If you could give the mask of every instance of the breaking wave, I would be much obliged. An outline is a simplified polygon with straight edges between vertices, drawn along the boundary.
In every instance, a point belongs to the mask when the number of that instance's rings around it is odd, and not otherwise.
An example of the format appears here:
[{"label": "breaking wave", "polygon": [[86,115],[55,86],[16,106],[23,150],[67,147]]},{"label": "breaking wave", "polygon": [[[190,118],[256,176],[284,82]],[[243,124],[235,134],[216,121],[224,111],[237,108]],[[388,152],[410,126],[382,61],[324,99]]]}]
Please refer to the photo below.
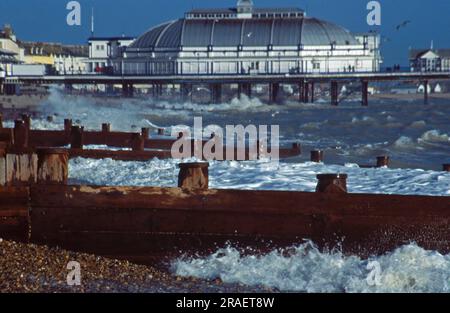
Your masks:
[{"label": "breaking wave", "polygon": [[[225,283],[233,284],[237,283],[249,286],[262,286],[276,289],[280,291],[307,292],[343,292],[347,293],[374,292],[406,292],[410,293],[423,292],[450,292],[450,255],[443,255],[435,251],[427,251],[414,244],[406,245],[384,255],[367,259],[362,259],[356,256],[346,256],[337,251],[326,253],[320,252],[313,244],[308,242],[285,251],[273,251],[264,255],[242,255],[239,250],[232,247],[221,249],[204,258],[181,258],[172,262],[172,272],[176,275],[184,277],[193,277],[210,280],[220,279]],[[373,261],[379,266],[379,272],[374,272]],[[377,275],[371,277],[371,273]]]}]

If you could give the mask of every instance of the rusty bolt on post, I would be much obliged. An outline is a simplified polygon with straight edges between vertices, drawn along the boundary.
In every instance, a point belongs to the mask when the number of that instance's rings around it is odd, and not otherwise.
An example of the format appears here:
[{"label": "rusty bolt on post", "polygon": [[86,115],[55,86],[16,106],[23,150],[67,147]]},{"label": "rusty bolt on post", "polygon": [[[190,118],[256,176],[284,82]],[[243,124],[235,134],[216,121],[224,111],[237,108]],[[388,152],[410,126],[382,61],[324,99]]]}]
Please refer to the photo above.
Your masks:
[{"label": "rusty bolt on post", "polygon": [[322,174],[318,175],[317,174],[318,184],[316,188],[316,192],[325,193],[347,193],[347,181],[348,175],[344,174]]},{"label": "rusty bolt on post", "polygon": [[311,162],[320,163],[322,163],[324,158],[324,152],[320,150],[315,150],[311,151]]},{"label": "rusty bolt on post", "polygon": [[380,168],[383,167],[389,167],[390,161],[390,157],[388,156],[381,156],[377,157],[377,163],[376,167]]},{"label": "rusty bolt on post", "polygon": [[203,162],[198,162],[194,163],[183,163],[179,164],[180,170],[178,180],[178,187],[183,189],[194,190],[207,190],[209,187],[209,163]]}]

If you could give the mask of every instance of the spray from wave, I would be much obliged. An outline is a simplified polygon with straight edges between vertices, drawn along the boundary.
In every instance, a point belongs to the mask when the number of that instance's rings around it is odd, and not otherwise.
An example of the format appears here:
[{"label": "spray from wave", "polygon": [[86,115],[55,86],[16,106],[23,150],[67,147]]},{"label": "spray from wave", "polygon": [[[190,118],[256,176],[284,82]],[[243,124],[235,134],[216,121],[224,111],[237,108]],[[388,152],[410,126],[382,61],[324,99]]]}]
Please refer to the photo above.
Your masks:
[{"label": "spray from wave", "polygon": [[[308,292],[344,292],[348,293],[359,292],[450,292],[450,255],[443,255],[434,251],[427,251],[414,244],[405,245],[385,255],[364,260],[356,256],[345,256],[340,252],[322,253],[312,243],[308,242],[285,251],[273,251],[264,255],[242,255],[238,249],[228,247],[220,250],[204,258],[181,258],[172,262],[171,271],[176,275],[184,277],[194,277],[209,280],[220,279],[225,283],[275,288],[281,291]],[[375,261],[379,266],[379,271],[374,273],[372,265]],[[374,284],[371,273],[377,276]]]}]

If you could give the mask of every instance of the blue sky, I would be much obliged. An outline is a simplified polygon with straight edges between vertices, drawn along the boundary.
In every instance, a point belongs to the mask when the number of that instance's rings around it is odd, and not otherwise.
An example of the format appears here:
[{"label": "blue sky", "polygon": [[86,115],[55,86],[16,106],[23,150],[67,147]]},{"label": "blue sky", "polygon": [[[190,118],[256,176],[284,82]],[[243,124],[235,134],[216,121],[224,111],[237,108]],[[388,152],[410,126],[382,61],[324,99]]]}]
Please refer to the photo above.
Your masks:
[{"label": "blue sky", "polygon": [[[69,43],[84,43],[90,34],[90,17],[91,7],[95,8],[96,36],[139,35],[152,26],[167,20],[175,19],[182,16],[185,11],[195,7],[231,7],[235,5],[236,0],[79,0],[82,7],[82,25],[70,27],[66,24],[66,5],[69,0],[0,0],[0,24],[11,23],[19,38],[24,40],[45,41]],[[255,0],[255,5],[265,7],[299,7],[305,9],[308,15],[328,20],[344,26],[354,32],[364,32],[375,28],[384,36],[383,51],[386,66],[396,63],[407,64],[408,47],[429,47],[433,39],[435,47],[450,48],[450,0],[379,0],[382,6],[382,26],[373,28],[367,25],[366,20],[367,12],[366,7],[368,0]],[[407,20],[412,22],[396,31],[396,26]]]}]

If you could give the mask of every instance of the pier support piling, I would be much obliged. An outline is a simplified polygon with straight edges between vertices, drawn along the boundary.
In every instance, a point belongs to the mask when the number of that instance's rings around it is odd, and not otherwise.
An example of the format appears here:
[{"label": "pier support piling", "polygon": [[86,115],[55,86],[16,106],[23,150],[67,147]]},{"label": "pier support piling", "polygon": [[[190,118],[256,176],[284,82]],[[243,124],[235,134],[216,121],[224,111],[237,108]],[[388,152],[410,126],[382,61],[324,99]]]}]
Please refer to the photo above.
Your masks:
[{"label": "pier support piling", "polygon": [[299,88],[299,101],[300,103],[304,103],[305,102],[304,95],[305,82],[304,81],[300,81],[298,88]]},{"label": "pier support piling", "polygon": [[252,85],[249,83],[240,83],[238,86],[238,96],[240,100],[243,93],[245,95],[249,98],[253,97],[252,96]]},{"label": "pier support piling", "polygon": [[426,106],[429,102],[429,94],[428,85],[428,81],[426,81],[428,80],[424,81],[424,103]]},{"label": "pier support piling", "polygon": [[336,106],[338,106],[339,102],[338,103],[339,97],[338,82],[334,81],[332,81],[331,84],[330,97],[331,95],[331,105]]},{"label": "pier support piling", "polygon": [[368,85],[369,85],[368,81],[363,81],[361,82],[362,88],[362,106],[368,106]]},{"label": "pier support piling", "polygon": [[269,86],[269,100],[270,104],[279,104],[279,96],[280,84],[278,83],[271,83]]},{"label": "pier support piling", "polygon": [[209,187],[209,175],[208,171],[209,165],[208,163],[183,163],[179,164],[180,172],[179,171],[178,187],[184,189],[191,190],[195,189],[196,190],[207,190]]},{"label": "pier support piling", "polygon": [[211,103],[215,104],[219,104],[222,103],[222,85],[220,84],[212,84],[210,85],[211,99]]}]

